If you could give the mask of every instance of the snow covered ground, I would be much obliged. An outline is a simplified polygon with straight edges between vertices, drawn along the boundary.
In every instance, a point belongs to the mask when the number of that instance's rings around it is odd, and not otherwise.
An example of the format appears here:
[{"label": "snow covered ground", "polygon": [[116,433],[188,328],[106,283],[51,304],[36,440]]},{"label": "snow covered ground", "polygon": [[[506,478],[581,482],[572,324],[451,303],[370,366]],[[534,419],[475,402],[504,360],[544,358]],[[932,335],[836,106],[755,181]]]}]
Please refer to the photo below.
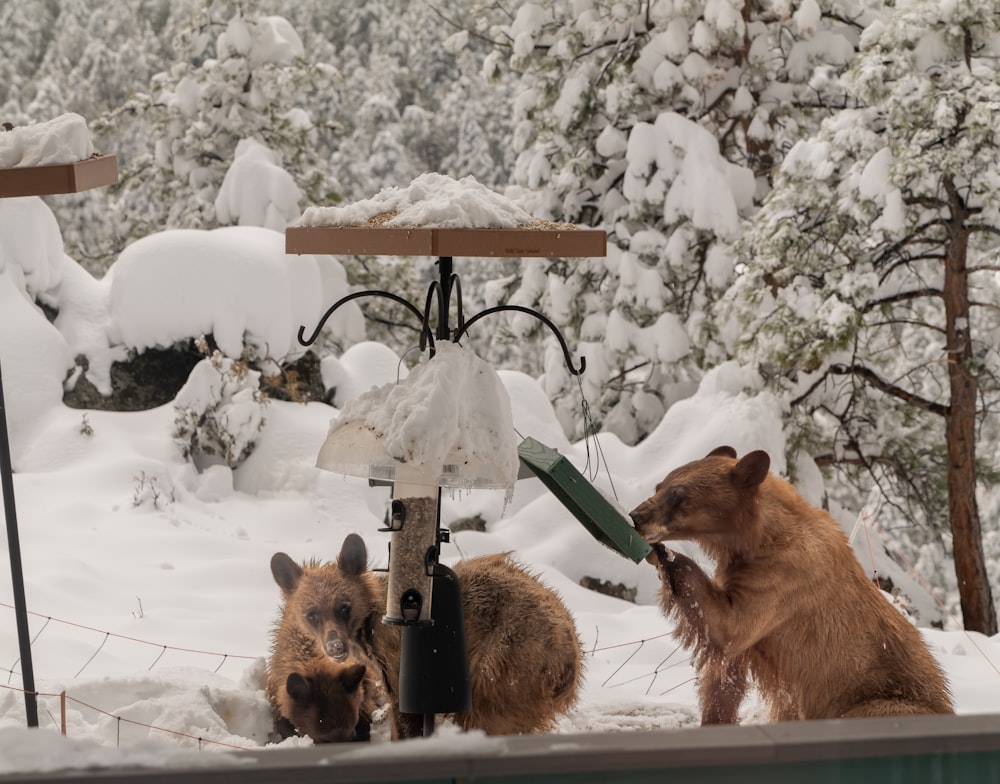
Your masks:
[{"label": "snow covered ground", "polygon": [[[0,354],[15,471],[15,488],[41,729],[26,731],[11,581],[0,580],[0,773],[102,764],[175,765],[220,748],[259,749],[267,743],[272,720],[263,692],[263,673],[280,594],[269,573],[269,557],[280,549],[299,559],[335,557],[346,533],[361,534],[375,563],[386,563],[388,534],[379,533],[389,491],[315,467],[334,409],[324,404],[271,401],[258,410],[264,419],[252,455],[234,470],[216,464],[197,471],[174,438],[175,405],[134,413],[71,410],[61,402],[64,378],[81,352],[90,358],[89,377],[100,388],[107,388],[110,363],[125,352],[212,332],[224,348],[247,343],[275,357],[296,350],[292,338],[301,323],[311,329],[322,310],[344,290],[343,268],[332,257],[284,257],[279,232],[254,227],[165,232],[134,242],[103,280],[95,280],[64,254],[52,214],[36,198],[0,201]],[[443,498],[443,525],[479,515],[487,530],[457,532],[442,560],[509,550],[561,595],[573,613],[586,653],[586,678],[578,706],[559,721],[558,732],[627,732],[698,724],[694,671],[656,605],[658,578],[649,564],[635,564],[597,543],[542,485],[534,478],[518,480],[509,502],[503,489],[464,491]],[[745,370],[726,364],[707,375],[695,396],[672,407],[652,436],[633,448],[606,434],[588,442],[568,443],[538,381],[512,369],[498,372],[511,401],[515,431],[561,451],[624,509],[635,507],[669,470],[726,442],[741,452],[762,448],[771,453],[774,471],[784,473],[784,444],[777,405],[766,394],[746,395]],[[965,633],[947,617],[944,630],[923,628],[926,640],[947,671],[959,713],[992,713],[1000,703],[1000,639]],[[324,374],[336,382],[339,407],[374,387],[402,379],[398,357],[383,345],[363,342],[324,362]],[[865,569],[888,573],[878,530],[865,527],[853,540]],[[940,614],[916,576],[902,587],[923,625]],[[581,587],[585,576],[635,590],[634,604]],[[328,329],[359,330],[359,311],[346,309]],[[818,473],[800,465],[806,497],[820,498]],[[66,692],[67,739],[59,735],[61,692]],[[763,720],[755,700],[742,711],[745,723]],[[53,325],[33,303],[36,298],[59,311]],[[385,722],[375,726],[373,743],[388,743]],[[280,747],[310,743],[292,738]],[[843,523],[853,529],[854,512]]]}]

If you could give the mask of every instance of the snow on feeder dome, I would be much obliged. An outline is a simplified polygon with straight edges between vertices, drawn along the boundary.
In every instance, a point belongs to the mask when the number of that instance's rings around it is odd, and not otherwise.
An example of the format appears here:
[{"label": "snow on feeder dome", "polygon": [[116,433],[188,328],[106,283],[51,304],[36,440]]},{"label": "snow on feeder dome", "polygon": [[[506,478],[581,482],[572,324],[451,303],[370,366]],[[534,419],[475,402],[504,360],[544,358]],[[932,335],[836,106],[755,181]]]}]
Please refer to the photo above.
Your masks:
[{"label": "snow on feeder dome", "polygon": [[434,356],[422,361],[404,380],[372,389],[347,403],[332,423],[317,460],[317,467],[333,472],[393,482],[463,489],[505,489],[511,493],[518,475],[519,460],[509,396],[495,370],[472,351],[452,342],[438,343]]}]

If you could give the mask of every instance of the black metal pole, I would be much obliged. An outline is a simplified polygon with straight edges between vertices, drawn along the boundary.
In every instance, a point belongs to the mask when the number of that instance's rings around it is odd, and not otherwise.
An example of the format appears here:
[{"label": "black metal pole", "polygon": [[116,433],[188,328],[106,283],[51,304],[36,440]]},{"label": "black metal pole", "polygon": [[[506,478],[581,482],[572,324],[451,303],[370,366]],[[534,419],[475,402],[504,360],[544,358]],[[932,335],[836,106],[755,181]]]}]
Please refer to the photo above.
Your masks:
[{"label": "black metal pole", "polygon": [[[449,316],[452,286],[453,257],[439,257],[438,261],[441,292],[437,330],[437,338],[442,341],[450,340]],[[428,737],[433,735],[435,727],[435,714],[427,711],[424,715],[423,728],[423,736]],[[438,492],[437,516],[436,527],[440,529],[441,488]],[[467,662],[467,655],[463,660]]]},{"label": "black metal pole", "polygon": [[2,489],[16,618],[27,723],[28,727],[38,727],[37,696],[35,690],[30,641],[20,548],[14,499],[13,474],[2,382],[2,371],[0,371],[0,482]]},{"label": "black metal pole", "polygon": [[449,315],[452,285],[453,257],[438,257],[440,290],[439,313],[436,335],[437,339],[445,341],[451,338],[449,323]]},{"label": "black metal pole", "polygon": [[[423,715],[422,733],[426,738],[434,733],[436,713],[461,712],[471,710],[471,693],[467,647],[460,587],[455,573],[437,563],[438,547],[442,540],[441,517],[441,491],[438,487],[435,526],[438,535],[438,543],[425,565],[433,570],[431,626],[403,626],[401,633],[400,690],[400,706]],[[438,319],[435,336],[438,341],[451,340],[449,319],[453,285],[453,257],[439,257]],[[426,307],[430,311],[431,298],[429,294]],[[429,319],[429,312],[424,312],[424,322]]]}]

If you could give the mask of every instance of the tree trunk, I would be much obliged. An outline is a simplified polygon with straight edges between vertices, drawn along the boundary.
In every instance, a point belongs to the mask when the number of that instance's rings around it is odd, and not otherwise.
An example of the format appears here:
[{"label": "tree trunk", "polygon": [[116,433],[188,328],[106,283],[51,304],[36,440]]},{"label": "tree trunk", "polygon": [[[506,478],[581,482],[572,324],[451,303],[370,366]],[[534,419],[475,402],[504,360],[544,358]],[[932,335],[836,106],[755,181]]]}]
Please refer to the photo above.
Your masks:
[{"label": "tree trunk", "polygon": [[968,276],[966,266],[969,231],[966,222],[969,214],[953,184],[949,181],[944,184],[948,192],[951,211],[945,261],[943,292],[945,312],[950,401],[946,422],[948,509],[953,541],[954,561],[965,628],[990,636],[997,633],[997,618],[986,571],[976,493],[975,439],[978,381],[969,368],[972,355],[970,337]]}]

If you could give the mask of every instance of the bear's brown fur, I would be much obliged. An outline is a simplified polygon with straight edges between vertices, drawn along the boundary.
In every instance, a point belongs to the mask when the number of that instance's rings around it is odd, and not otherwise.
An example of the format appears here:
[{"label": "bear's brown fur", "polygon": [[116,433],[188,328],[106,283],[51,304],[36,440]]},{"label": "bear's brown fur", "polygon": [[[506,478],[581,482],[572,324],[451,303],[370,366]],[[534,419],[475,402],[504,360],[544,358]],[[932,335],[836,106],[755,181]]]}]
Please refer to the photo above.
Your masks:
[{"label": "bear's brown fur", "polygon": [[364,663],[350,662],[341,663],[322,657],[302,664],[301,670],[288,674],[283,687],[277,690],[276,699],[279,715],[299,732],[310,737],[316,743],[324,743],[369,740],[370,714],[365,707],[370,695],[364,685],[367,669]]},{"label": "bear's brown fur", "polygon": [[[582,671],[582,653],[572,617],[557,595],[503,554],[461,560],[454,567],[461,589],[469,657],[472,710],[453,717],[462,729],[479,729],[489,734],[512,734],[551,730],[556,717],[574,705]],[[416,736],[422,732],[422,717],[398,712],[400,645],[400,627],[382,624],[387,598],[387,575],[369,570],[364,540],[353,534],[346,537],[336,563],[298,565],[282,552],[272,558],[272,571],[285,596],[284,614],[301,613],[296,625],[312,634],[314,649],[341,652],[353,659],[375,663],[391,706],[393,739]],[[362,709],[370,714],[375,697],[369,692],[369,700]],[[299,595],[310,596],[310,601],[300,601]]]},{"label": "bear's brown fur", "polygon": [[[664,611],[676,620],[678,639],[693,652],[699,672],[703,724],[735,723],[751,677],[769,708],[772,721],[781,720],[953,713],[953,708],[943,673],[916,630],[883,596],[865,575],[839,525],[827,513],[808,504],[788,483],[769,473],[770,459],[764,451],[754,451],[739,459],[732,447],[720,447],[705,457],[676,469],[657,485],[654,494],[630,513],[638,532],[655,547],[650,559],[656,563],[662,582],[661,600]],[[677,539],[695,542],[716,562],[714,577],[708,577],[694,561],[659,544]]]}]

